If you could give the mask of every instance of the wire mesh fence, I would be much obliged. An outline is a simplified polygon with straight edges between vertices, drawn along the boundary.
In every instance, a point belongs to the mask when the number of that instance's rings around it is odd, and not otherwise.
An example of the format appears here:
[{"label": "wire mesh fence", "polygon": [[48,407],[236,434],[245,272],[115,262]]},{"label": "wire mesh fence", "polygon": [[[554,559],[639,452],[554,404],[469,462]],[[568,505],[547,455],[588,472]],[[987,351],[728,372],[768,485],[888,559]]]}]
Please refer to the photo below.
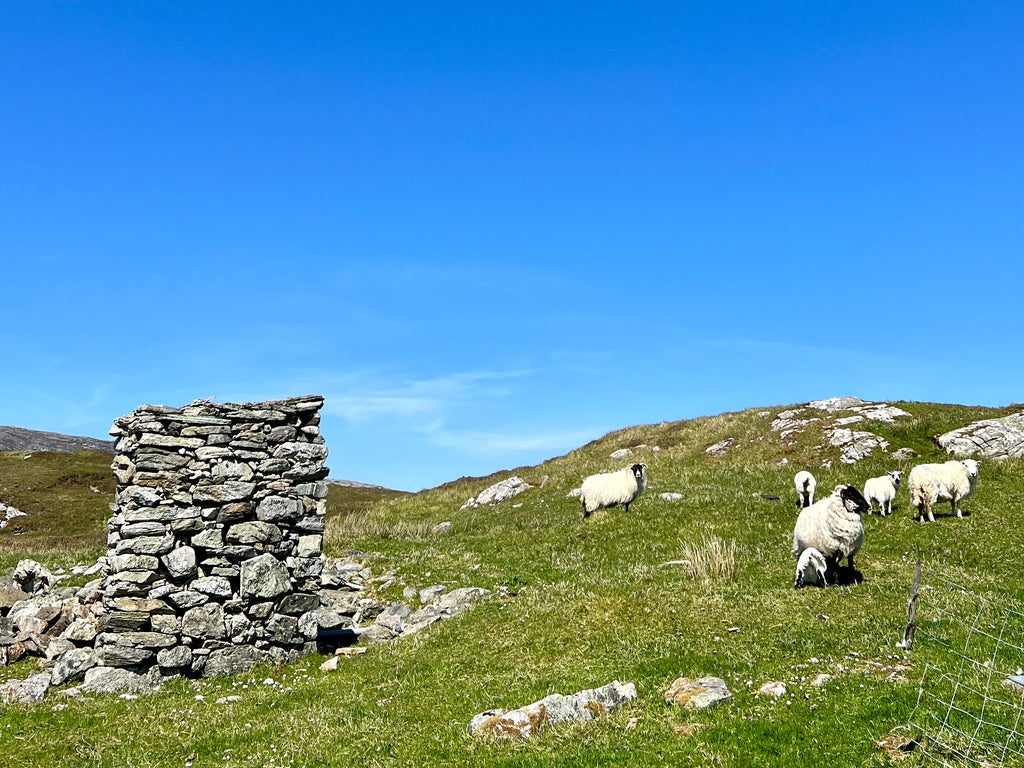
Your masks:
[{"label": "wire mesh fence", "polygon": [[952,768],[967,766],[999,768],[1024,765],[1024,614],[1015,606],[983,596],[942,578],[930,577],[920,591],[917,614],[915,654],[925,659],[917,703],[907,726],[926,762]]}]

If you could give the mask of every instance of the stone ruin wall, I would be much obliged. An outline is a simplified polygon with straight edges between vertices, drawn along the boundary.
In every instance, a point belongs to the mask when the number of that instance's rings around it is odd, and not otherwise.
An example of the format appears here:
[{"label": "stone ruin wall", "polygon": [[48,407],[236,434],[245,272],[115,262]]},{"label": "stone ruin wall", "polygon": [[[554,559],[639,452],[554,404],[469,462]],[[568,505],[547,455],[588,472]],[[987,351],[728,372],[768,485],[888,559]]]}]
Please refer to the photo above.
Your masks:
[{"label": "stone ruin wall", "polygon": [[147,405],[116,421],[110,433],[118,440],[112,468],[117,479],[116,500],[108,527],[108,574],[102,586],[106,617],[96,647],[101,665],[158,670],[164,674],[211,675],[243,671],[258,663],[284,663],[316,648],[322,547],[327,493],[327,450],[318,428],[323,397],[306,397],[241,405],[197,401],[181,408]]}]

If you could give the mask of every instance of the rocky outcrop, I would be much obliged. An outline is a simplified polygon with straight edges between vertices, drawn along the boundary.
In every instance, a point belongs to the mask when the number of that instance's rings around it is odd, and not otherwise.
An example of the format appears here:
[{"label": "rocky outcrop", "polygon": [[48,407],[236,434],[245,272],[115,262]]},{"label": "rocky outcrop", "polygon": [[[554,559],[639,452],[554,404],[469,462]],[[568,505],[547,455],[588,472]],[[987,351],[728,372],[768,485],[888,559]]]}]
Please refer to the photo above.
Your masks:
[{"label": "rocky outcrop", "polygon": [[531,737],[542,725],[569,722],[588,723],[598,716],[618,709],[637,698],[636,687],[631,683],[622,684],[618,680],[600,688],[586,690],[567,696],[553,694],[543,699],[515,710],[493,709],[474,716],[468,726],[470,732],[479,735],[490,735],[502,737]]},{"label": "rocky outcrop", "polygon": [[471,497],[459,510],[483,506],[492,506],[514,497],[528,490],[533,487],[517,476],[513,476],[489,487],[475,497]]},{"label": "rocky outcrop", "polygon": [[28,514],[4,503],[0,503],[0,529],[6,527],[10,521],[19,517],[24,517]]},{"label": "rocky outcrop", "polygon": [[[822,423],[824,434],[830,445],[840,448],[840,461],[845,464],[853,464],[870,455],[877,449],[888,451],[889,442],[869,431],[849,429],[851,425],[869,421],[892,423],[899,418],[911,416],[908,412],[886,403],[874,403],[851,397],[837,397],[807,403],[802,406],[780,412],[771,423],[771,430],[778,433],[781,440],[787,440],[801,434],[808,425],[818,422]],[[814,415],[815,411],[826,415]]]},{"label": "rocky outcrop", "polygon": [[840,448],[840,461],[845,464],[853,464],[870,455],[877,448],[881,448],[882,452],[887,451],[889,443],[885,440],[870,432],[862,431],[854,431],[843,428],[835,428],[830,432],[829,439],[830,444]]},{"label": "rocky outcrop", "polygon": [[705,449],[705,453],[710,456],[724,456],[734,446],[736,442],[734,438],[728,438],[710,446]]},{"label": "rocky outcrop", "polygon": [[1024,457],[1024,412],[997,419],[981,420],[939,436],[936,441],[949,453],[959,458],[981,458],[995,460]]}]

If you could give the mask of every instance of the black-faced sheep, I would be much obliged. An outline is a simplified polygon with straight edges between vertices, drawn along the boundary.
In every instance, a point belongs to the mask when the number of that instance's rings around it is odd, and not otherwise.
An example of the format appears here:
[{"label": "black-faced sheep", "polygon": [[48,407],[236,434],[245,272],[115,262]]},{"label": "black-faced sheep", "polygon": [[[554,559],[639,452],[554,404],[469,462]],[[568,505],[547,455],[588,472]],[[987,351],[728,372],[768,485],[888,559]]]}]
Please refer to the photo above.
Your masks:
[{"label": "black-faced sheep", "polygon": [[816,487],[816,480],[810,472],[805,470],[798,471],[794,478],[794,486],[798,495],[797,504],[798,509],[806,508],[814,503],[814,495]]},{"label": "black-faced sheep", "polygon": [[891,514],[893,501],[900,486],[903,471],[891,471],[882,476],[868,479],[865,483],[864,490],[864,496],[869,505],[869,514],[873,512],[874,503],[878,502],[880,515],[885,516]]},{"label": "black-faced sheep", "polygon": [[919,519],[923,524],[926,513],[929,521],[934,522],[933,505],[940,501],[950,501],[952,510],[958,518],[962,517],[960,502],[972,493],[978,479],[979,462],[971,458],[961,461],[953,460],[938,464],[925,464],[916,466],[911,470],[908,481],[912,504],[917,511]]},{"label": "black-faced sheep", "polygon": [[837,564],[845,557],[850,568],[854,568],[854,556],[863,544],[864,534],[862,516],[869,507],[864,498],[856,488],[849,485],[837,485],[832,495],[803,509],[797,519],[794,531],[792,555],[799,559],[805,550],[813,547],[821,553],[829,564]]},{"label": "black-faced sheep", "polygon": [[824,556],[817,548],[809,547],[802,552],[798,560],[794,588],[798,589],[808,584],[816,584],[821,587],[827,586],[827,564]]},{"label": "black-faced sheep", "polygon": [[646,465],[641,462],[614,472],[591,475],[584,480],[581,486],[580,496],[585,518],[598,509],[623,504],[627,513],[629,506],[646,488],[647,482]]}]

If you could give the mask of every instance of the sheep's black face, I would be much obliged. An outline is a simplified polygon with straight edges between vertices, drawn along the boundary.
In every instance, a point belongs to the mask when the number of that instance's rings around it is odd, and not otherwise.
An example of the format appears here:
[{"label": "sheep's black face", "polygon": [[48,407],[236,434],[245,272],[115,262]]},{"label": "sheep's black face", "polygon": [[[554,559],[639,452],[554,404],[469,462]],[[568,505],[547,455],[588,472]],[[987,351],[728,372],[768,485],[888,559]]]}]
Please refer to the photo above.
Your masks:
[{"label": "sheep's black face", "polygon": [[639,463],[631,466],[630,470],[631,469],[637,481],[639,481],[643,478],[646,464]]},{"label": "sheep's black face", "polygon": [[862,515],[869,511],[870,507],[865,499],[859,491],[853,485],[847,485],[840,490],[840,497],[846,509],[850,512]]},{"label": "sheep's black face", "polygon": [[900,487],[903,471],[893,471],[888,473],[887,473],[891,478],[895,488],[897,489]]}]

